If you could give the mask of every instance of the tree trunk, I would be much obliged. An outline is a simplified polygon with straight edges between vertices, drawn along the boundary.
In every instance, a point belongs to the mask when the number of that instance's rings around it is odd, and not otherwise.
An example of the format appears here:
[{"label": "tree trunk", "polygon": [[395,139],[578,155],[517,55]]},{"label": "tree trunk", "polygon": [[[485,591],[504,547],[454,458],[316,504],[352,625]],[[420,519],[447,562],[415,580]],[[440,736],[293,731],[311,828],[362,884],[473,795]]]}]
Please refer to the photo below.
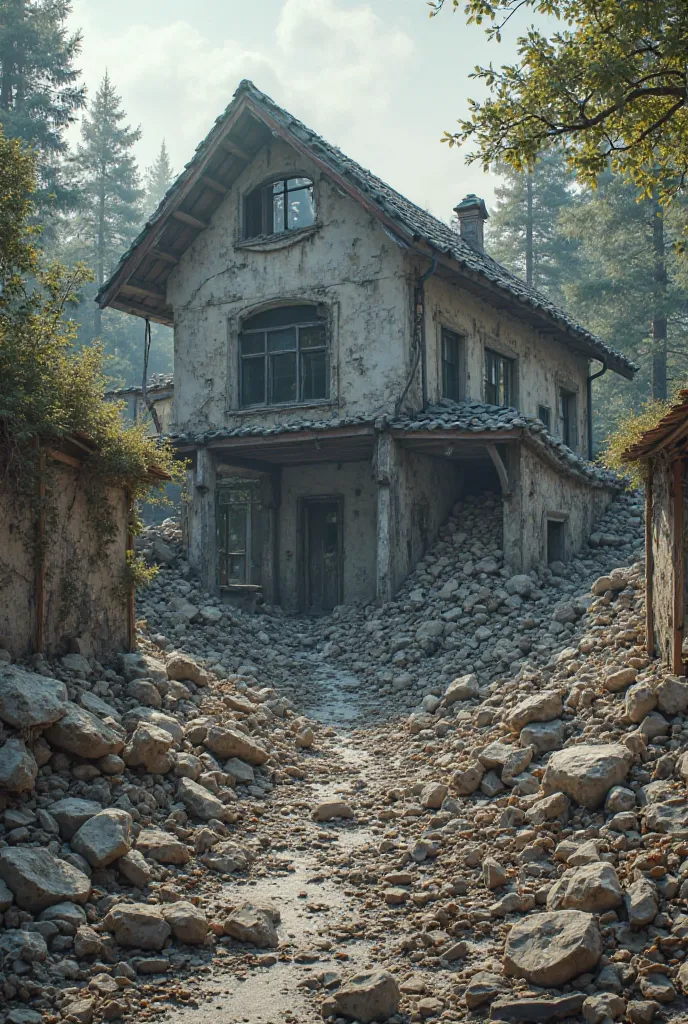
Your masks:
[{"label": "tree trunk", "polygon": [[[2,66],[2,75],[0,81],[0,110],[8,111],[12,108],[14,99],[16,58],[16,34],[14,40],[8,37],[6,48],[1,56]],[[22,21],[24,0],[18,0],[15,13],[17,25]]]},{"label": "tree trunk", "polygon": [[663,211],[658,201],[654,197],[652,201],[653,251],[653,300],[652,323],[652,399],[657,400],[666,399],[668,395],[667,374],[667,317],[666,313],[667,285],[667,274],[664,232]]},{"label": "tree trunk", "polygon": [[533,283],[533,174],[528,170],[526,180],[526,202],[527,206],[526,213],[526,283],[531,287]]},{"label": "tree trunk", "polygon": [[[96,248],[96,282],[99,290],[104,283],[105,275],[105,183],[106,169],[102,164],[99,170],[100,175],[99,188]],[[102,310],[97,305],[94,315],[94,335],[99,338],[102,328]]]}]

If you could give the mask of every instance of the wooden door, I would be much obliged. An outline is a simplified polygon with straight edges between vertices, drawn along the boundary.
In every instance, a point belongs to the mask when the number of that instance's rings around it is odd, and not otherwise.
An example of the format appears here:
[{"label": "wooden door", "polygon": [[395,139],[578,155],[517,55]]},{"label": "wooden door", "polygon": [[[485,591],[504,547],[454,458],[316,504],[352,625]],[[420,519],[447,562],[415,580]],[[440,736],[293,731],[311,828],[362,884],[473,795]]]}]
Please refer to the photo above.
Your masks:
[{"label": "wooden door", "polygon": [[343,505],[342,498],[304,499],[305,609],[311,614],[321,614],[331,610],[342,601],[342,517]]}]

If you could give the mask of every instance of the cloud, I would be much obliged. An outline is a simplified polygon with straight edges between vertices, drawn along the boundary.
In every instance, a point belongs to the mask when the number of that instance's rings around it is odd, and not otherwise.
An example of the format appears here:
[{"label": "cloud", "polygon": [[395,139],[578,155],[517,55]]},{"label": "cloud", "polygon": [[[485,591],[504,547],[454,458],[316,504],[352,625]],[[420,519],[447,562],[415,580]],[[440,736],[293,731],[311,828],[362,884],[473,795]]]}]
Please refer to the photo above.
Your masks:
[{"label": "cloud", "polygon": [[144,136],[139,153],[143,166],[152,161],[162,138],[166,138],[176,170],[191,158],[194,149],[229,102],[240,79],[249,78],[279,103],[342,146],[374,130],[369,115],[377,117],[389,107],[399,66],[413,54],[413,40],[401,30],[388,27],[366,2],[352,5],[344,0],[284,0],[276,23],[266,18],[265,43],[251,49],[235,39],[210,38],[184,18],[165,24],[124,22],[125,28],[115,33],[105,30],[91,0],[78,0],[71,21],[83,28],[85,44],[80,65],[92,96],[107,66],[132,124],[141,124]]}]

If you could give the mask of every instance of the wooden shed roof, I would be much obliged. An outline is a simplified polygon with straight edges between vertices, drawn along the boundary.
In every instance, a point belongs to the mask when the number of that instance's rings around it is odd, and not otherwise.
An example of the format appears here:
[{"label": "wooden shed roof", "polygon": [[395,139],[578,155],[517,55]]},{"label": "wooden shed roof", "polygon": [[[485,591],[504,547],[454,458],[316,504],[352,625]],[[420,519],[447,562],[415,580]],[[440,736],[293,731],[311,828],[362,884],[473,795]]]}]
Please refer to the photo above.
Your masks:
[{"label": "wooden shed roof", "polygon": [[656,426],[646,431],[639,440],[624,451],[622,457],[625,462],[633,462],[648,458],[660,453],[669,456],[674,453],[684,453],[688,445],[688,389],[679,391],[678,400]]}]

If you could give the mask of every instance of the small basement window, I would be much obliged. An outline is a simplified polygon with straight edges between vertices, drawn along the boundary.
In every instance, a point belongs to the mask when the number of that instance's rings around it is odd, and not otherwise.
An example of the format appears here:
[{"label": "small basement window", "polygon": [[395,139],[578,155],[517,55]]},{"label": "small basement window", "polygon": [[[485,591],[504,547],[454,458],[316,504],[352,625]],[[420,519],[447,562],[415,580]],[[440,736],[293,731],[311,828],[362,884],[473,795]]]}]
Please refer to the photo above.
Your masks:
[{"label": "small basement window", "polygon": [[551,430],[551,411],[550,407],[542,405],[538,405],[537,417],[544,424],[548,431]]},{"label": "small basement window", "polygon": [[314,186],[311,179],[298,177],[279,179],[256,189],[245,198],[244,225],[244,237],[247,239],[284,233],[313,225],[315,220]]},{"label": "small basement window", "polygon": [[548,517],[546,521],[547,559],[548,564],[555,562],[565,562],[566,558],[565,529],[565,521]]}]

